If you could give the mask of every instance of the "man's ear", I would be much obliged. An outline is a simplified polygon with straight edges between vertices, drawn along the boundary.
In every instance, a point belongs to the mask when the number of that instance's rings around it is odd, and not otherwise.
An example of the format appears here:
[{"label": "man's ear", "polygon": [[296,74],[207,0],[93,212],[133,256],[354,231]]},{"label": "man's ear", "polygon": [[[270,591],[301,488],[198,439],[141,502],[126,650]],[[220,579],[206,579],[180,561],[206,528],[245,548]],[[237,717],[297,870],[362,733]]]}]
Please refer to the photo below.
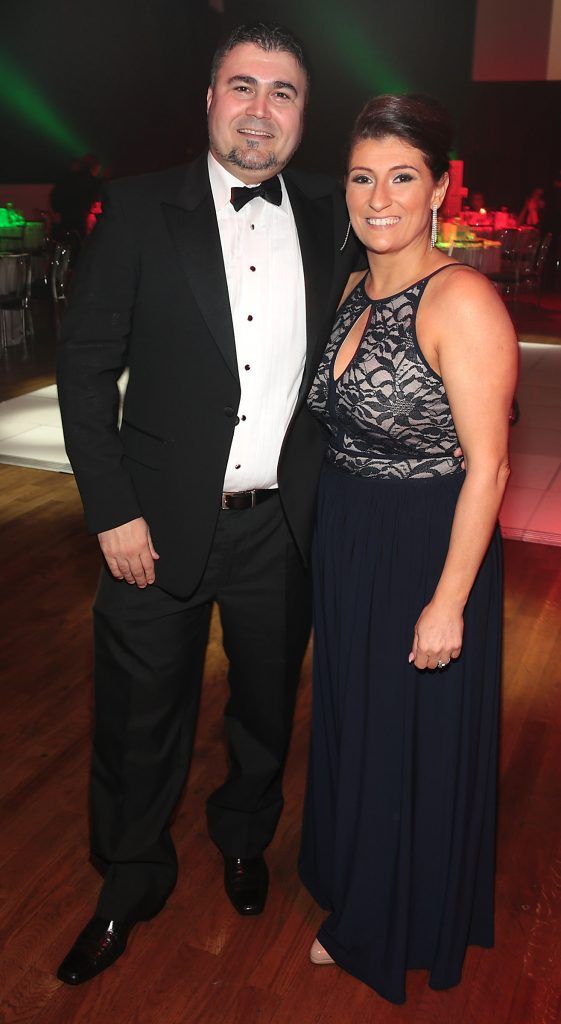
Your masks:
[{"label": "man's ear", "polygon": [[211,86],[209,86],[207,92],[206,103],[206,107],[207,115],[212,101],[213,94],[213,90]]}]

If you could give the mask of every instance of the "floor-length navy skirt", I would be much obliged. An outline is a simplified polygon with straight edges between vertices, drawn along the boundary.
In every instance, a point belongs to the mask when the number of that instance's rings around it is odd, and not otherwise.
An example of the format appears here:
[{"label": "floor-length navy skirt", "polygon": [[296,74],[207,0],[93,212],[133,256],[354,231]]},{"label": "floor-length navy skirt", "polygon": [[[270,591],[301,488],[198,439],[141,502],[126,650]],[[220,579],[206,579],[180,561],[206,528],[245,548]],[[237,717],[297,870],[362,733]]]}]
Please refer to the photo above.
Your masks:
[{"label": "floor-length navy skirt", "polygon": [[502,583],[500,533],[496,530],[465,609],[462,655],[443,670],[420,671],[408,663],[415,623],[434,592],[446,558],[453,516],[465,474],[425,479],[370,479],[326,466],[321,478],[314,548],[314,685],[312,741],[300,863],[302,881],[328,915],[317,936],[336,963],[394,1003],[404,1002],[406,968],[427,968],[431,987],[441,989],[459,982],[467,944],[493,945],[493,893]]}]

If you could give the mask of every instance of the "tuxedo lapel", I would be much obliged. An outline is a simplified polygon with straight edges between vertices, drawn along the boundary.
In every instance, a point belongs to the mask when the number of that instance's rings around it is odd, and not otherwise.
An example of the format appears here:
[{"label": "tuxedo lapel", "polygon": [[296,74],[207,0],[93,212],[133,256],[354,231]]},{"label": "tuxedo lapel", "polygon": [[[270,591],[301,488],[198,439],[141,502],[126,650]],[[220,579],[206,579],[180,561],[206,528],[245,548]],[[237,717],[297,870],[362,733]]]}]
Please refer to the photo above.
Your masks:
[{"label": "tuxedo lapel", "polygon": [[188,167],[184,183],[178,195],[162,203],[162,211],[182,266],[186,274],[192,292],[209,329],[228,367],[237,381],[238,375],[234,333],[226,278],[219,233],[209,180],[205,155]]},{"label": "tuxedo lapel", "polygon": [[288,175],[284,176],[296,224],[302,258],[305,284],[306,306],[307,354],[303,385],[307,383],[315,368],[318,346],[324,342],[325,317],[333,282],[333,216],[331,195],[309,198]]},{"label": "tuxedo lapel", "polygon": [[[234,379],[239,380],[233,326],[219,232],[208,174],[206,153],[187,168],[182,187],[162,201],[162,211],[177,253],[193,294],[210,331]],[[289,171],[283,175],[295,220],[303,263],[306,303],[306,334],[307,356],[302,391],[310,385],[327,327],[326,312],[331,309],[334,283],[334,264],[333,209],[331,191],[321,186],[309,189],[302,187],[296,175]]]}]

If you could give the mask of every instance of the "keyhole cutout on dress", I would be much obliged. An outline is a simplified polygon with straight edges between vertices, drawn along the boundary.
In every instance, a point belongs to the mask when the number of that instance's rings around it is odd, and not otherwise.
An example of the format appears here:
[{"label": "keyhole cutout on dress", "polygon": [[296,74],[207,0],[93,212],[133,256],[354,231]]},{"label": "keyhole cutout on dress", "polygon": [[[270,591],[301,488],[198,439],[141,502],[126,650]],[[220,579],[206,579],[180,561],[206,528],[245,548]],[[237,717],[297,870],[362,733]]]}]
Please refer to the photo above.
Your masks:
[{"label": "keyhole cutout on dress", "polygon": [[340,377],[344,374],[354,359],[361,346],[363,338],[368,326],[373,307],[369,304],[357,319],[338,350],[336,355],[333,372],[335,381],[338,381]]}]

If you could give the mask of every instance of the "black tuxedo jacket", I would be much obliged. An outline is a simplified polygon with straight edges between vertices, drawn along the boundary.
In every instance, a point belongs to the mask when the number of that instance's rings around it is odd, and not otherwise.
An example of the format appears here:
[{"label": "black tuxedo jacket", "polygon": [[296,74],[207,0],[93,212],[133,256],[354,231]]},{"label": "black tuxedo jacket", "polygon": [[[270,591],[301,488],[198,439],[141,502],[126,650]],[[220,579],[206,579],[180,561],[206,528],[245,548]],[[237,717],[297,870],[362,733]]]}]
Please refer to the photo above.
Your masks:
[{"label": "black tuxedo jacket", "polygon": [[[147,520],[160,559],[156,567],[157,584],[185,598],[194,591],[205,567],[219,511],[224,475],[236,421],[240,392],[229,298],[205,154],[189,166],[112,183],[107,190],[103,214],[82,255],[62,328],[58,362],[58,387],[66,444],[92,533],[107,530],[142,515]],[[278,467],[280,497],[286,518],[302,557],[306,560],[313,520],[315,489],[325,446],[324,432],[308,411],[305,400],[345,282],[357,256],[352,237],[342,251],[348,220],[341,190],[331,179],[287,169],[283,174],[295,218],[304,267],[306,299],[307,359],[297,405],[284,441]],[[127,365],[130,373],[120,432],[116,380]]]}]

